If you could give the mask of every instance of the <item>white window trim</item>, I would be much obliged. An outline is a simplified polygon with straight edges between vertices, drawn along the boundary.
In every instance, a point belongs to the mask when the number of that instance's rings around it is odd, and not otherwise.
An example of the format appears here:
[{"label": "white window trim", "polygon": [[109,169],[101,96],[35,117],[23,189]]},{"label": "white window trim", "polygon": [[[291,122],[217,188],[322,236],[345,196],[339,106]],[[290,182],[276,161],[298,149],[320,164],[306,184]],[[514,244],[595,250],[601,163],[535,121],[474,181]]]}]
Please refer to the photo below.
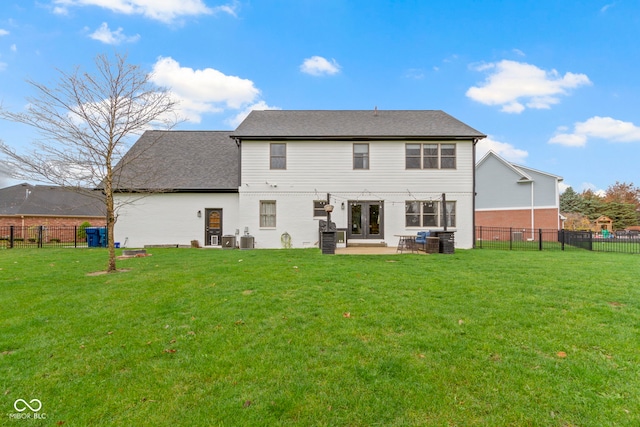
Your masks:
[{"label": "white window trim", "polygon": [[[260,200],[259,207],[259,225],[260,229],[275,229],[277,225],[277,204],[275,200]],[[263,214],[263,205],[267,204],[272,204],[274,209],[273,215],[267,214],[268,213]],[[274,224],[273,226],[267,225],[263,225],[263,218],[267,219],[271,217],[272,215]]]},{"label": "white window trim", "polygon": [[[423,143],[414,142],[405,144],[405,170],[456,170],[458,167],[458,148],[456,143],[452,142],[425,142]],[[424,162],[424,145],[433,145],[437,146],[437,160],[438,168],[426,168]],[[407,167],[407,145],[416,145],[420,147],[420,155],[411,157],[413,158],[419,158],[420,167],[412,168]],[[449,167],[443,168],[442,163],[443,158],[442,151],[442,146],[452,145],[454,149],[454,156],[444,156],[445,159],[453,159],[454,163],[454,167],[450,168]]]},{"label": "white window trim", "polygon": [[[405,217],[404,223],[406,228],[411,229],[440,229],[444,227],[444,219],[442,216],[442,207],[441,205],[442,201],[438,200],[407,200],[405,203],[405,209],[408,203],[419,203],[419,213],[413,213],[410,215],[417,215],[419,219],[419,225],[407,225],[407,220],[406,220],[408,213],[405,211]],[[423,225],[423,218],[424,216],[423,205],[430,202],[436,204],[436,225]],[[454,208],[454,225],[447,225],[447,228],[457,228],[457,201],[453,200],[447,200],[446,204],[453,204]]]}]

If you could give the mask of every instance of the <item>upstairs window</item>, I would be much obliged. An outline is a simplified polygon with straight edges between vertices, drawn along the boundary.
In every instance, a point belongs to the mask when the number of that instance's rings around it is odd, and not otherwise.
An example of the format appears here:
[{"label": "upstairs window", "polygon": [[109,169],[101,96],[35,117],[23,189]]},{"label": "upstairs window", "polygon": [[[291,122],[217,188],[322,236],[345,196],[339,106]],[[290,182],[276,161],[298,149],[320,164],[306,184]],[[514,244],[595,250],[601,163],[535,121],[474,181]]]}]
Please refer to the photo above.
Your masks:
[{"label": "upstairs window", "polygon": [[423,169],[439,169],[439,144],[423,144]]},{"label": "upstairs window", "polygon": [[456,169],[456,144],[440,144],[440,169]]},{"label": "upstairs window", "polygon": [[421,169],[421,144],[406,144],[406,169]]},{"label": "upstairs window", "polygon": [[456,169],[456,144],[424,143],[426,144],[406,144],[406,169]]},{"label": "upstairs window", "polygon": [[353,169],[369,169],[369,144],[365,143],[354,143],[353,146]]},{"label": "upstairs window", "polygon": [[286,144],[282,143],[270,143],[270,169],[286,169]]}]

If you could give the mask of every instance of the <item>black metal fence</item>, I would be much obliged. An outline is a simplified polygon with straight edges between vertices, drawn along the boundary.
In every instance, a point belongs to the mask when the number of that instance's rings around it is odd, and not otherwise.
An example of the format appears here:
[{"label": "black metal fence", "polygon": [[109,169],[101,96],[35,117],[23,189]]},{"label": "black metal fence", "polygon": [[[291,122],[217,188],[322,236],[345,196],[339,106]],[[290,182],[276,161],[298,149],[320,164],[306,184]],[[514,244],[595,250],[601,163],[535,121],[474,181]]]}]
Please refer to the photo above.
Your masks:
[{"label": "black metal fence", "polygon": [[477,226],[475,232],[476,249],[528,250],[586,250],[604,252],[612,252],[636,254],[640,254],[640,234],[631,232],[597,233],[590,231],[578,231],[547,229],[535,229],[500,227],[489,227]]},{"label": "black metal fence", "polygon": [[77,226],[0,226],[0,249],[19,248],[37,248],[60,247],[87,247],[87,236],[84,228]]}]

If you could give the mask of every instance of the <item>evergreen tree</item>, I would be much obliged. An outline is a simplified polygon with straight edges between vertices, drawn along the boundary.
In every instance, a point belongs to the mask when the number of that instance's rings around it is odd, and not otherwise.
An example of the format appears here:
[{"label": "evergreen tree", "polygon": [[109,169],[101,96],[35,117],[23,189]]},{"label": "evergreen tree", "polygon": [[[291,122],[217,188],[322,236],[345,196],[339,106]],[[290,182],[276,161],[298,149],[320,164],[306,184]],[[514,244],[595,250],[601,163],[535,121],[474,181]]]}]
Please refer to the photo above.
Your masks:
[{"label": "evergreen tree", "polygon": [[581,195],[582,201],[581,213],[588,217],[591,221],[595,221],[599,217],[603,215],[604,207],[604,201],[602,197],[601,197],[591,190],[584,190]]},{"label": "evergreen tree", "polygon": [[636,209],[634,204],[628,203],[609,202],[603,204],[603,214],[613,220],[613,230],[621,230],[633,225],[636,225]]},{"label": "evergreen tree", "polygon": [[559,197],[560,207],[560,211],[564,213],[581,213],[583,206],[583,201],[581,195],[575,192],[572,187],[568,187]]}]

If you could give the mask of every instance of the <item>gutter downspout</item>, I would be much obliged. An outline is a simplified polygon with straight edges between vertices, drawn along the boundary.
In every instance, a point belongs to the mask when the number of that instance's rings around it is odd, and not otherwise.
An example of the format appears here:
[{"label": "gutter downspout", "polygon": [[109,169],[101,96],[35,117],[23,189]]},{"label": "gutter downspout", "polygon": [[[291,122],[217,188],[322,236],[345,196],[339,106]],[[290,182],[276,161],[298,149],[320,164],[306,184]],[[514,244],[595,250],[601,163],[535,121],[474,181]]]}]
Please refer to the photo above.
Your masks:
[{"label": "gutter downspout", "polygon": [[473,138],[472,161],[473,172],[472,185],[472,237],[473,239],[472,244],[472,248],[475,249],[476,247],[476,211],[476,157],[476,145],[479,140],[478,138]]},{"label": "gutter downspout", "polygon": [[534,182],[535,181],[531,180],[531,238],[532,242],[534,239],[535,229],[534,231],[535,223],[535,215],[534,194]]},{"label": "gutter downspout", "polygon": [[239,189],[242,185],[241,179],[242,175],[241,171],[242,167],[242,160],[241,153],[242,155],[241,146],[241,142],[240,138],[234,137],[232,136],[237,146],[238,150],[238,187]]}]

